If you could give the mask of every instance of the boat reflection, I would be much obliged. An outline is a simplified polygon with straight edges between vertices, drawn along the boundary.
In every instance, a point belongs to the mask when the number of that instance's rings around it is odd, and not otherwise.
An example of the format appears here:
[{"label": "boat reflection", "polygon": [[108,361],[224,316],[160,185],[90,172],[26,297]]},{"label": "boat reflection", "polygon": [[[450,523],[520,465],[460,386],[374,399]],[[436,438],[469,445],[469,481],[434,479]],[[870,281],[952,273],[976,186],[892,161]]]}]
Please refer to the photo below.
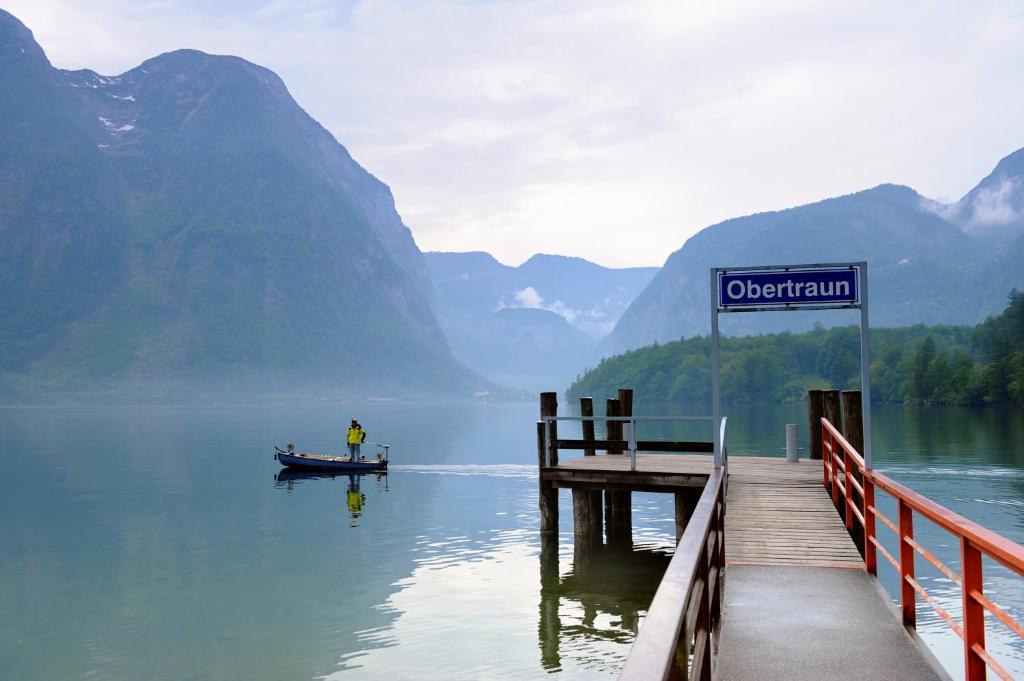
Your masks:
[{"label": "boat reflection", "polygon": [[539,609],[538,637],[542,666],[549,671],[557,671],[563,668],[563,656],[571,658],[578,664],[607,664],[605,642],[628,644],[633,640],[672,556],[665,548],[643,547],[598,547],[584,552],[576,551],[570,571],[562,576],[559,570],[557,537],[543,537],[540,562],[541,594]]},{"label": "boat reflection", "polygon": [[275,487],[284,489],[289,493],[294,491],[297,485],[307,481],[341,479],[346,481],[345,501],[350,519],[349,526],[358,526],[358,520],[364,513],[366,502],[366,495],[361,488],[363,484],[362,478],[372,476],[378,492],[389,492],[387,472],[335,474],[329,471],[305,471],[289,469],[284,469],[275,474]]}]

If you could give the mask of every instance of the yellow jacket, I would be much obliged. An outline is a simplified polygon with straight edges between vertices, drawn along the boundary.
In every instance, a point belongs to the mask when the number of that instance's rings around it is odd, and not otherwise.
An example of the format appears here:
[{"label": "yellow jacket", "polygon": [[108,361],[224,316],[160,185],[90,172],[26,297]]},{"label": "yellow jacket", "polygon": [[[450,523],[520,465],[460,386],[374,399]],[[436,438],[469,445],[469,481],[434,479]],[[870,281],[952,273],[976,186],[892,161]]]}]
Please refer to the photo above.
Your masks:
[{"label": "yellow jacket", "polygon": [[366,434],[361,427],[349,427],[347,435],[347,444],[360,444],[365,440]]}]

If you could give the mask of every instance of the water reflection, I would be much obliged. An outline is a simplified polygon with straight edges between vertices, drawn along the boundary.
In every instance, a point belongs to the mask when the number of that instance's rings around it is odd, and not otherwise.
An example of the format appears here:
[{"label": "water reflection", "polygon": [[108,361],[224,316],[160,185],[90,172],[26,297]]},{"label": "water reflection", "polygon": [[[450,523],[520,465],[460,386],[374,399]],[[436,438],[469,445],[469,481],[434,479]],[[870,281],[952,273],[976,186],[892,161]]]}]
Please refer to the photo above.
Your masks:
[{"label": "water reflection", "polygon": [[352,473],[337,475],[327,472],[302,471],[285,468],[274,475],[275,487],[284,489],[290,493],[294,491],[297,483],[314,480],[334,480],[338,478],[346,479],[345,492],[345,502],[349,515],[349,527],[358,527],[360,517],[364,514],[367,499],[366,494],[362,491],[363,477],[373,477],[378,492],[389,492],[387,471],[381,471],[370,473]]},{"label": "water reflection", "polygon": [[[542,537],[540,557],[541,584],[538,626],[538,638],[542,667],[549,672],[562,671],[567,656],[579,667],[606,670],[610,664],[621,665],[623,652],[636,635],[672,554],[663,547],[599,547],[582,551],[575,549],[570,571],[563,575],[559,573],[559,550],[557,536]],[[601,646],[602,642],[618,644],[613,651]]]}]

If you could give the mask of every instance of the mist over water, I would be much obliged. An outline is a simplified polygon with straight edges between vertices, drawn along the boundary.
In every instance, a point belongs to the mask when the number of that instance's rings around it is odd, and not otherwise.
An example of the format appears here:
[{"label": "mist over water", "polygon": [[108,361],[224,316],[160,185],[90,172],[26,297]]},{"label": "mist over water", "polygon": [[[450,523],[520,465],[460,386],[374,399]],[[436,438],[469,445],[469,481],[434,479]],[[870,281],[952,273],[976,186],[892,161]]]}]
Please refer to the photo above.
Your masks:
[{"label": "mist over water", "polygon": [[[615,677],[671,554],[674,525],[669,495],[634,494],[634,552],[601,555],[587,565],[574,565],[569,494],[561,496],[562,532],[555,561],[541,562],[536,499],[535,403],[512,404],[46,408],[0,410],[0,450],[7,478],[0,504],[0,676],[13,679],[96,678],[100,679],[463,678],[534,678],[546,672],[569,678]],[[884,408],[875,411],[878,468],[915,489],[1018,542],[1024,540],[1024,438],[1024,419],[1018,411]],[[272,447],[292,442],[303,451],[340,452],[342,429],[351,417],[360,418],[371,441],[392,444],[390,474],[357,479],[363,507],[354,512],[345,504],[355,478],[281,475]],[[806,423],[802,405],[726,407],[733,454],[782,454],[785,422]],[[954,672],[959,669],[959,649],[945,625],[925,605],[919,608],[920,631]],[[1020,581],[986,564],[986,587],[997,602],[1022,618]],[[988,638],[1010,673],[1024,673],[1021,646],[990,623]],[[949,536],[921,522],[917,533],[923,544],[956,569],[959,550]],[[956,614],[958,591],[918,564],[922,583]],[[638,413],[697,412],[663,405],[637,405]],[[890,592],[896,581],[886,563],[879,572]]]}]

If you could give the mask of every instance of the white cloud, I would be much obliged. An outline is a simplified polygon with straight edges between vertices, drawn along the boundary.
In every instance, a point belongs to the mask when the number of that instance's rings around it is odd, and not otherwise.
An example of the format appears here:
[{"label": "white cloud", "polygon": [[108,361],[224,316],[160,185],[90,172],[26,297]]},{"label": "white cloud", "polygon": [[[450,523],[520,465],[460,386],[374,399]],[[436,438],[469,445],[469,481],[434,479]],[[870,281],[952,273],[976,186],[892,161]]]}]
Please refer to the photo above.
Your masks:
[{"label": "white cloud", "polygon": [[580,310],[569,307],[559,300],[547,302],[535,288],[528,286],[515,292],[511,302],[499,301],[497,309],[513,308],[540,309],[550,311],[563,317],[571,324],[575,324],[581,314]]},{"label": "white cloud", "polygon": [[383,0],[341,3],[326,0],[138,3],[10,0],[4,6],[29,24],[56,65],[117,74],[160,52],[186,46],[242,56],[278,71],[300,103],[338,137],[361,163],[392,186],[400,211],[424,249],[487,250],[505,262],[518,262],[538,251],[580,255],[611,265],[659,264],[693,232],[723,218],[803,203],[893,180],[932,196],[961,196],[1004,155],[1022,144],[1019,121],[1024,119],[1024,88],[1019,87],[1024,32],[1019,3],[1010,0],[819,3],[808,0],[751,3],[738,0],[637,0],[484,2]]},{"label": "white cloud", "polygon": [[961,202],[945,203],[922,197],[919,203],[920,208],[925,211],[933,214],[949,222],[956,222],[959,218],[962,208]]},{"label": "white cloud", "polygon": [[974,196],[970,206],[971,212],[970,218],[965,228],[969,231],[983,229],[989,227],[1006,225],[1024,218],[1024,212],[1015,208],[1012,201],[1016,193],[1022,189],[1020,178],[1009,178],[1002,180],[997,187],[982,189]]}]

